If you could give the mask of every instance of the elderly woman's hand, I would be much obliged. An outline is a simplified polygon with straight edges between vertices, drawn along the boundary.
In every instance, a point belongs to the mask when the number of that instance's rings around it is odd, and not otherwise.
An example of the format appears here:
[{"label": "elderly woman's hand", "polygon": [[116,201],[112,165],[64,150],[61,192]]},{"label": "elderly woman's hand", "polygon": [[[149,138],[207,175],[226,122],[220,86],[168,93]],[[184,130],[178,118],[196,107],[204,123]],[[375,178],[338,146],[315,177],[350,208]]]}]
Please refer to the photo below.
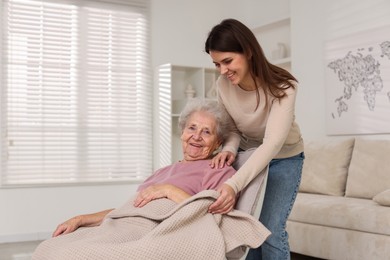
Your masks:
[{"label": "elderly woman's hand", "polygon": [[80,227],[90,227],[100,225],[101,223],[104,219],[107,214],[113,210],[114,209],[108,209],[102,211],[90,214],[88,214],[76,216],[72,218],[57,226],[56,230],[53,232],[52,237],[55,237],[61,235],[70,233],[76,230]]},{"label": "elderly woman's hand", "polygon": [[209,208],[209,212],[215,214],[225,214],[231,211],[234,207],[236,200],[236,195],[234,191],[229,185],[225,184],[223,184],[216,190],[220,192],[220,195],[216,201],[212,204],[211,204]]},{"label": "elderly woman's hand", "polygon": [[231,166],[235,159],[235,154],[229,151],[222,151],[212,158],[212,159],[210,164],[211,168],[217,167],[215,168],[222,168],[225,166],[225,162],[228,166]]},{"label": "elderly woman's hand", "polygon": [[156,184],[150,186],[143,190],[138,193],[136,198],[134,201],[134,206],[137,207],[142,207],[151,201],[156,199],[163,198],[167,198],[177,203],[179,203],[187,198],[188,198],[192,195],[190,195],[181,189],[173,185],[169,184]]},{"label": "elderly woman's hand", "polygon": [[52,237],[55,237],[61,235],[70,233],[74,231],[79,228],[82,224],[82,220],[83,216],[77,216],[70,219],[59,225],[58,225],[56,229],[52,235]]}]

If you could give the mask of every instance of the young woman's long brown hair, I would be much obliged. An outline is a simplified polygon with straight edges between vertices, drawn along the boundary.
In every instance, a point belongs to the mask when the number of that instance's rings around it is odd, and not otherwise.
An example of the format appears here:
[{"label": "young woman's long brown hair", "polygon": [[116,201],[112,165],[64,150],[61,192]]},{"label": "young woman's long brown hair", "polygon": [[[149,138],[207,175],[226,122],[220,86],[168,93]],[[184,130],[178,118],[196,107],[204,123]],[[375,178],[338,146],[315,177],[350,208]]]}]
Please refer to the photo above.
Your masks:
[{"label": "young woman's long brown hair", "polygon": [[256,87],[257,104],[256,109],[259,105],[260,100],[259,85],[260,84],[263,91],[279,99],[283,98],[287,94],[283,91],[291,87],[295,88],[293,81],[297,82],[296,78],[293,76],[286,70],[272,64],[267,60],[261,47],[252,31],[246,26],[240,22],[234,19],[226,19],[212,28],[205,43],[205,50],[208,54],[212,51],[227,52],[233,52],[242,54],[247,57],[250,57],[249,64],[250,73],[255,83]]}]

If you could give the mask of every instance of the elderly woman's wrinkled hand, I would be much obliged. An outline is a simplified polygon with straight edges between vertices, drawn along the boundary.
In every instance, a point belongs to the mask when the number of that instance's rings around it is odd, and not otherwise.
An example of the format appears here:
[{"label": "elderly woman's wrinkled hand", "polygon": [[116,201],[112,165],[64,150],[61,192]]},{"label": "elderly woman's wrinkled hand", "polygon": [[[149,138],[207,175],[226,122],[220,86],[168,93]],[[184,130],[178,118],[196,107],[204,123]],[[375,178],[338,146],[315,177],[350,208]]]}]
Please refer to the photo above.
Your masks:
[{"label": "elderly woman's wrinkled hand", "polygon": [[52,237],[57,237],[57,236],[70,233],[74,231],[80,227],[82,222],[82,217],[80,216],[76,216],[57,226],[56,230],[53,232]]},{"label": "elderly woman's wrinkled hand", "polygon": [[211,162],[210,163],[211,168],[222,168],[226,165],[231,166],[233,163],[235,159],[235,154],[229,151],[222,151],[212,158]]},{"label": "elderly woman's wrinkled hand", "polygon": [[136,198],[134,201],[134,206],[137,207],[142,207],[151,201],[156,199],[169,197],[168,196],[169,194],[169,190],[171,185],[165,184],[162,184],[158,185],[152,185],[143,190],[138,193]]},{"label": "elderly woman's wrinkled hand", "polygon": [[219,191],[220,195],[216,201],[212,204],[211,204],[209,208],[209,212],[213,214],[225,214],[231,211],[234,207],[236,200],[236,195],[234,191],[229,185],[225,184],[224,184],[220,187],[219,187],[217,191]]},{"label": "elderly woman's wrinkled hand", "polygon": [[157,199],[163,198],[167,198],[177,203],[179,203],[192,196],[185,191],[171,184],[156,184],[150,186],[143,190],[138,193],[133,205],[136,207],[142,207],[151,201]]}]

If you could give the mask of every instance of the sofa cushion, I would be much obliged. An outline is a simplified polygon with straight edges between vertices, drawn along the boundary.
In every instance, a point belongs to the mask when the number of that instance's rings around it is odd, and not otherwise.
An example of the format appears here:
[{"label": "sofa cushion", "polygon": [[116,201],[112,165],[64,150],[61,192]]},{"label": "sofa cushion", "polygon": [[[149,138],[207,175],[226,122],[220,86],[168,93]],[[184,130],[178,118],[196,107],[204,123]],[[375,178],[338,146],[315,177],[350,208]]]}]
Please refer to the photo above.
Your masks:
[{"label": "sofa cushion", "polygon": [[298,193],[294,206],[288,220],[304,223],[340,228],[385,235],[390,235],[390,208],[381,206],[374,202],[374,200],[332,196],[315,194]]},{"label": "sofa cushion", "polygon": [[390,144],[390,140],[369,140],[357,138],[355,144],[349,169],[346,190],[346,196],[351,197],[372,199],[373,197],[381,192],[390,188]]},{"label": "sofa cushion", "polygon": [[345,192],[345,188],[347,177],[348,167],[351,157],[354,144],[354,138],[349,138],[349,139],[326,141],[313,141],[305,143],[305,159],[303,167],[301,184],[299,190],[301,192],[321,194],[339,196],[343,196]]},{"label": "sofa cushion", "polygon": [[390,189],[389,189],[380,193],[375,196],[374,196],[373,200],[377,203],[383,206],[389,206],[390,208]]}]

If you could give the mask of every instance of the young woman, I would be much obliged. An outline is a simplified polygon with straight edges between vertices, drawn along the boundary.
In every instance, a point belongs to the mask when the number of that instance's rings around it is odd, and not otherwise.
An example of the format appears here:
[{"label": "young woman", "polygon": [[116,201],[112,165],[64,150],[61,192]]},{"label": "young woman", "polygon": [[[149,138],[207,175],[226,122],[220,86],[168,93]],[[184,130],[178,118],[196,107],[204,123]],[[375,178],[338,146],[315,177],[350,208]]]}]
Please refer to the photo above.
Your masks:
[{"label": "young woman", "polygon": [[234,206],[236,194],[245,188],[263,169],[269,165],[269,171],[264,202],[259,220],[273,233],[260,248],[251,250],[246,259],[263,259],[267,260],[290,259],[290,254],[287,233],[285,229],[287,220],[294,202],[300,182],[304,156],[303,151],[303,142],[299,128],[295,121],[294,109],[297,90],[297,80],[287,71],[268,62],[257,40],[251,30],[239,21],[232,19],[226,19],[214,27],[209,34],[205,44],[205,50],[211,57],[213,62],[221,75],[217,81],[218,100],[225,108],[232,118],[235,124],[235,129],[225,143],[221,152],[215,156],[211,163],[211,168],[220,168],[233,163],[238,151],[256,147],[255,151],[238,171],[219,188],[221,194],[218,199],[210,206],[209,211],[213,213],[225,213],[230,211]]}]

